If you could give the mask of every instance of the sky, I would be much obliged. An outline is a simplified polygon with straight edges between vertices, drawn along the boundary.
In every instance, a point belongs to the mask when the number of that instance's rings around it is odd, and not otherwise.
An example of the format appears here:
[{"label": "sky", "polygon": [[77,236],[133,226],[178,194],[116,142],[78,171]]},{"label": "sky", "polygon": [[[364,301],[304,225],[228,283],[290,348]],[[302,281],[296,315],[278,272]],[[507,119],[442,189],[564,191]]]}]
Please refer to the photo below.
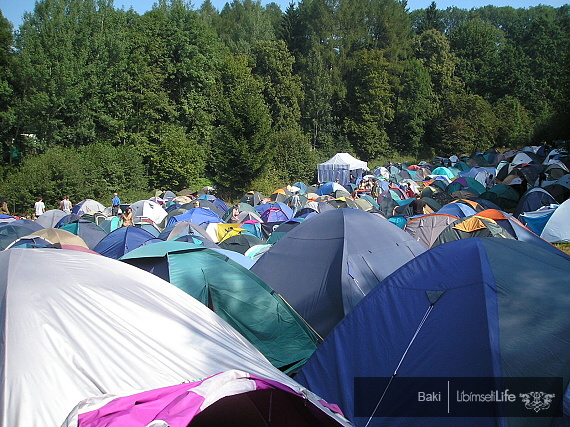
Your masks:
[{"label": "sky", "polygon": [[[444,9],[455,6],[464,9],[480,8],[487,5],[491,5],[499,7],[504,6],[510,6],[516,8],[526,8],[536,6],[540,4],[556,7],[560,7],[565,4],[569,4],[568,0],[458,0],[436,0],[437,9]],[[22,22],[22,17],[25,12],[32,12],[35,4],[35,0],[0,0],[0,9],[4,17],[8,19],[14,26],[15,30]],[[115,7],[128,9],[132,6],[137,13],[142,14],[151,9],[156,0],[114,0]],[[408,0],[408,6],[410,10],[426,8],[430,5],[432,0]],[[223,8],[227,0],[212,0],[212,4],[219,10]],[[283,11],[288,7],[290,0],[274,0],[280,7]],[[196,0],[192,1],[196,9],[202,4],[202,0]],[[261,0],[262,6],[272,1]]]}]

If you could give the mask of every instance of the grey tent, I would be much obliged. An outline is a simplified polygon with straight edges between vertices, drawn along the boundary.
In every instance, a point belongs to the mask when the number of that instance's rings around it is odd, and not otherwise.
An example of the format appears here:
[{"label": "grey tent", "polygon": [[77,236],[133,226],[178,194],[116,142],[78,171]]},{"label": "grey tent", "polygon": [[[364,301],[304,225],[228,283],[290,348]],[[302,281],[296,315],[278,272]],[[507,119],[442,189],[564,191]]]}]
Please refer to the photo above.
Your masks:
[{"label": "grey tent", "polygon": [[427,249],[405,232],[382,218],[358,209],[336,209],[310,218],[289,232],[261,257],[251,269],[278,293],[282,295],[305,320],[323,337],[372,289],[385,277]]}]

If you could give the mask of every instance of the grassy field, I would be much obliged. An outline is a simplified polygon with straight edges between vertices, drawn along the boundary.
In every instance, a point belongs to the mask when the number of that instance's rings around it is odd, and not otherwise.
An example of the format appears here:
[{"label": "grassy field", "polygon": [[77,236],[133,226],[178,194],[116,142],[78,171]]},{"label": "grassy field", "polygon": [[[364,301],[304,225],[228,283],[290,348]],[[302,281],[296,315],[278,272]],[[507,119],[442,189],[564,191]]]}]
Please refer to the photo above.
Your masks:
[{"label": "grassy field", "polygon": [[569,254],[570,256],[570,243],[566,243],[562,244],[555,244],[555,246],[559,248],[561,250]]}]

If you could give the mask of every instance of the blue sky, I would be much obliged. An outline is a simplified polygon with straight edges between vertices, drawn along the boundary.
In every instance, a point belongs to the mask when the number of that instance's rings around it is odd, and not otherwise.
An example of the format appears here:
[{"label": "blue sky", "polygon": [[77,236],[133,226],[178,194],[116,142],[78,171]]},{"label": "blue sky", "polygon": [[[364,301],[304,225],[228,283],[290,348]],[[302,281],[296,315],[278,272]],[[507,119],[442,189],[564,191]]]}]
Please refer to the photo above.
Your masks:
[{"label": "blue sky", "polygon": [[[459,0],[436,0],[436,4],[439,10],[454,6],[465,9],[478,8],[491,4],[495,6],[510,6],[516,8],[526,8],[539,5],[540,4],[559,7],[569,2],[565,0]],[[30,12],[34,10],[35,0],[0,0],[0,9],[5,17],[12,22],[16,29],[21,23],[24,12]],[[136,12],[141,14],[152,8],[156,0],[115,0],[115,7],[119,8],[123,6],[127,9],[132,6]],[[428,7],[432,0],[408,0],[408,6],[410,10]],[[213,5],[220,11],[226,3],[226,0],[212,0]],[[273,0],[281,7],[282,11],[286,9],[290,2],[289,0]],[[196,7],[202,4],[202,0],[198,0],[192,2]],[[271,1],[262,0],[263,6]]]}]

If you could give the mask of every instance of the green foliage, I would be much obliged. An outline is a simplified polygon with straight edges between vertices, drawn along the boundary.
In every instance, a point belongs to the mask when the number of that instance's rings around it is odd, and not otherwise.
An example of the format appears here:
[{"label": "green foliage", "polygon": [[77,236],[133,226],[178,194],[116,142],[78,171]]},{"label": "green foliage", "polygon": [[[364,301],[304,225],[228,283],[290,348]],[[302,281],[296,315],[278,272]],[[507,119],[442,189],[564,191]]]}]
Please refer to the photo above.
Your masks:
[{"label": "green foliage", "polygon": [[42,197],[47,209],[56,208],[64,195],[69,195],[74,204],[88,198],[97,200],[108,206],[112,192],[120,192],[123,201],[132,202],[148,197],[148,180],[141,156],[132,148],[125,146],[116,147],[100,144],[92,144],[81,148],[59,146],[48,149],[45,153],[26,157],[17,169],[8,173],[0,188],[0,192],[14,204],[17,214],[30,214],[37,197]]},{"label": "green foliage", "polygon": [[165,124],[161,130],[160,138],[161,142],[155,154],[151,160],[150,166],[153,171],[152,175],[153,179],[152,183],[155,188],[164,188],[176,191],[187,188],[196,186],[204,175],[205,170],[204,149],[188,137],[183,127],[179,126]]},{"label": "green foliage", "polygon": [[439,142],[436,146],[438,151],[441,155],[450,156],[455,153],[466,152],[466,153],[483,152],[495,145],[496,135],[496,119],[491,105],[480,96],[458,93],[445,99],[443,116],[438,126],[440,138]]},{"label": "green foliage", "polygon": [[[261,5],[259,0],[231,0],[219,13],[208,0],[197,10],[186,0],[160,0],[145,14],[116,9],[110,0],[39,0],[15,33],[0,13],[0,167],[10,175],[0,185],[6,187],[24,210],[39,192],[49,202],[56,203],[65,189],[74,199],[103,197],[121,188],[123,197],[133,198],[147,191],[147,184],[175,189],[216,184],[221,191],[240,195],[254,185],[281,186],[294,179],[311,179],[316,163],[340,151],[352,152],[366,160],[388,158],[398,152],[412,157],[478,150],[497,145],[515,146],[570,139],[570,6],[540,6],[523,9],[490,6],[468,10],[455,7],[439,10],[434,2],[426,9],[408,12],[405,0],[305,0],[290,4],[283,14],[276,4]],[[138,176],[132,195],[123,183]],[[125,163],[135,165],[136,173],[125,176]],[[16,182],[26,183],[18,191]]]},{"label": "green foliage", "polygon": [[349,85],[347,100],[349,112],[345,121],[345,127],[348,138],[358,155],[367,160],[389,153],[387,127],[394,115],[393,103],[388,82],[387,62],[380,50],[363,50],[356,53],[352,59],[352,67],[350,71],[351,79]]},{"label": "green foliage", "polygon": [[263,8],[260,0],[233,0],[230,2],[226,3],[220,14],[217,30],[221,40],[228,46],[233,53],[249,53],[254,44],[258,41],[275,40],[275,31],[272,20],[274,13]]},{"label": "green foliage", "polygon": [[260,175],[272,155],[270,147],[271,137],[271,117],[267,106],[264,101],[261,86],[252,74],[245,57],[228,57],[221,68],[219,93],[216,102],[219,107],[217,120],[211,144],[208,168],[213,180],[221,191],[239,194],[248,191],[253,180]]},{"label": "green foliage", "polygon": [[274,167],[285,182],[306,181],[311,181],[317,169],[317,155],[316,151],[312,149],[307,136],[300,131],[292,129],[274,133],[274,144],[275,149],[273,163]]}]

